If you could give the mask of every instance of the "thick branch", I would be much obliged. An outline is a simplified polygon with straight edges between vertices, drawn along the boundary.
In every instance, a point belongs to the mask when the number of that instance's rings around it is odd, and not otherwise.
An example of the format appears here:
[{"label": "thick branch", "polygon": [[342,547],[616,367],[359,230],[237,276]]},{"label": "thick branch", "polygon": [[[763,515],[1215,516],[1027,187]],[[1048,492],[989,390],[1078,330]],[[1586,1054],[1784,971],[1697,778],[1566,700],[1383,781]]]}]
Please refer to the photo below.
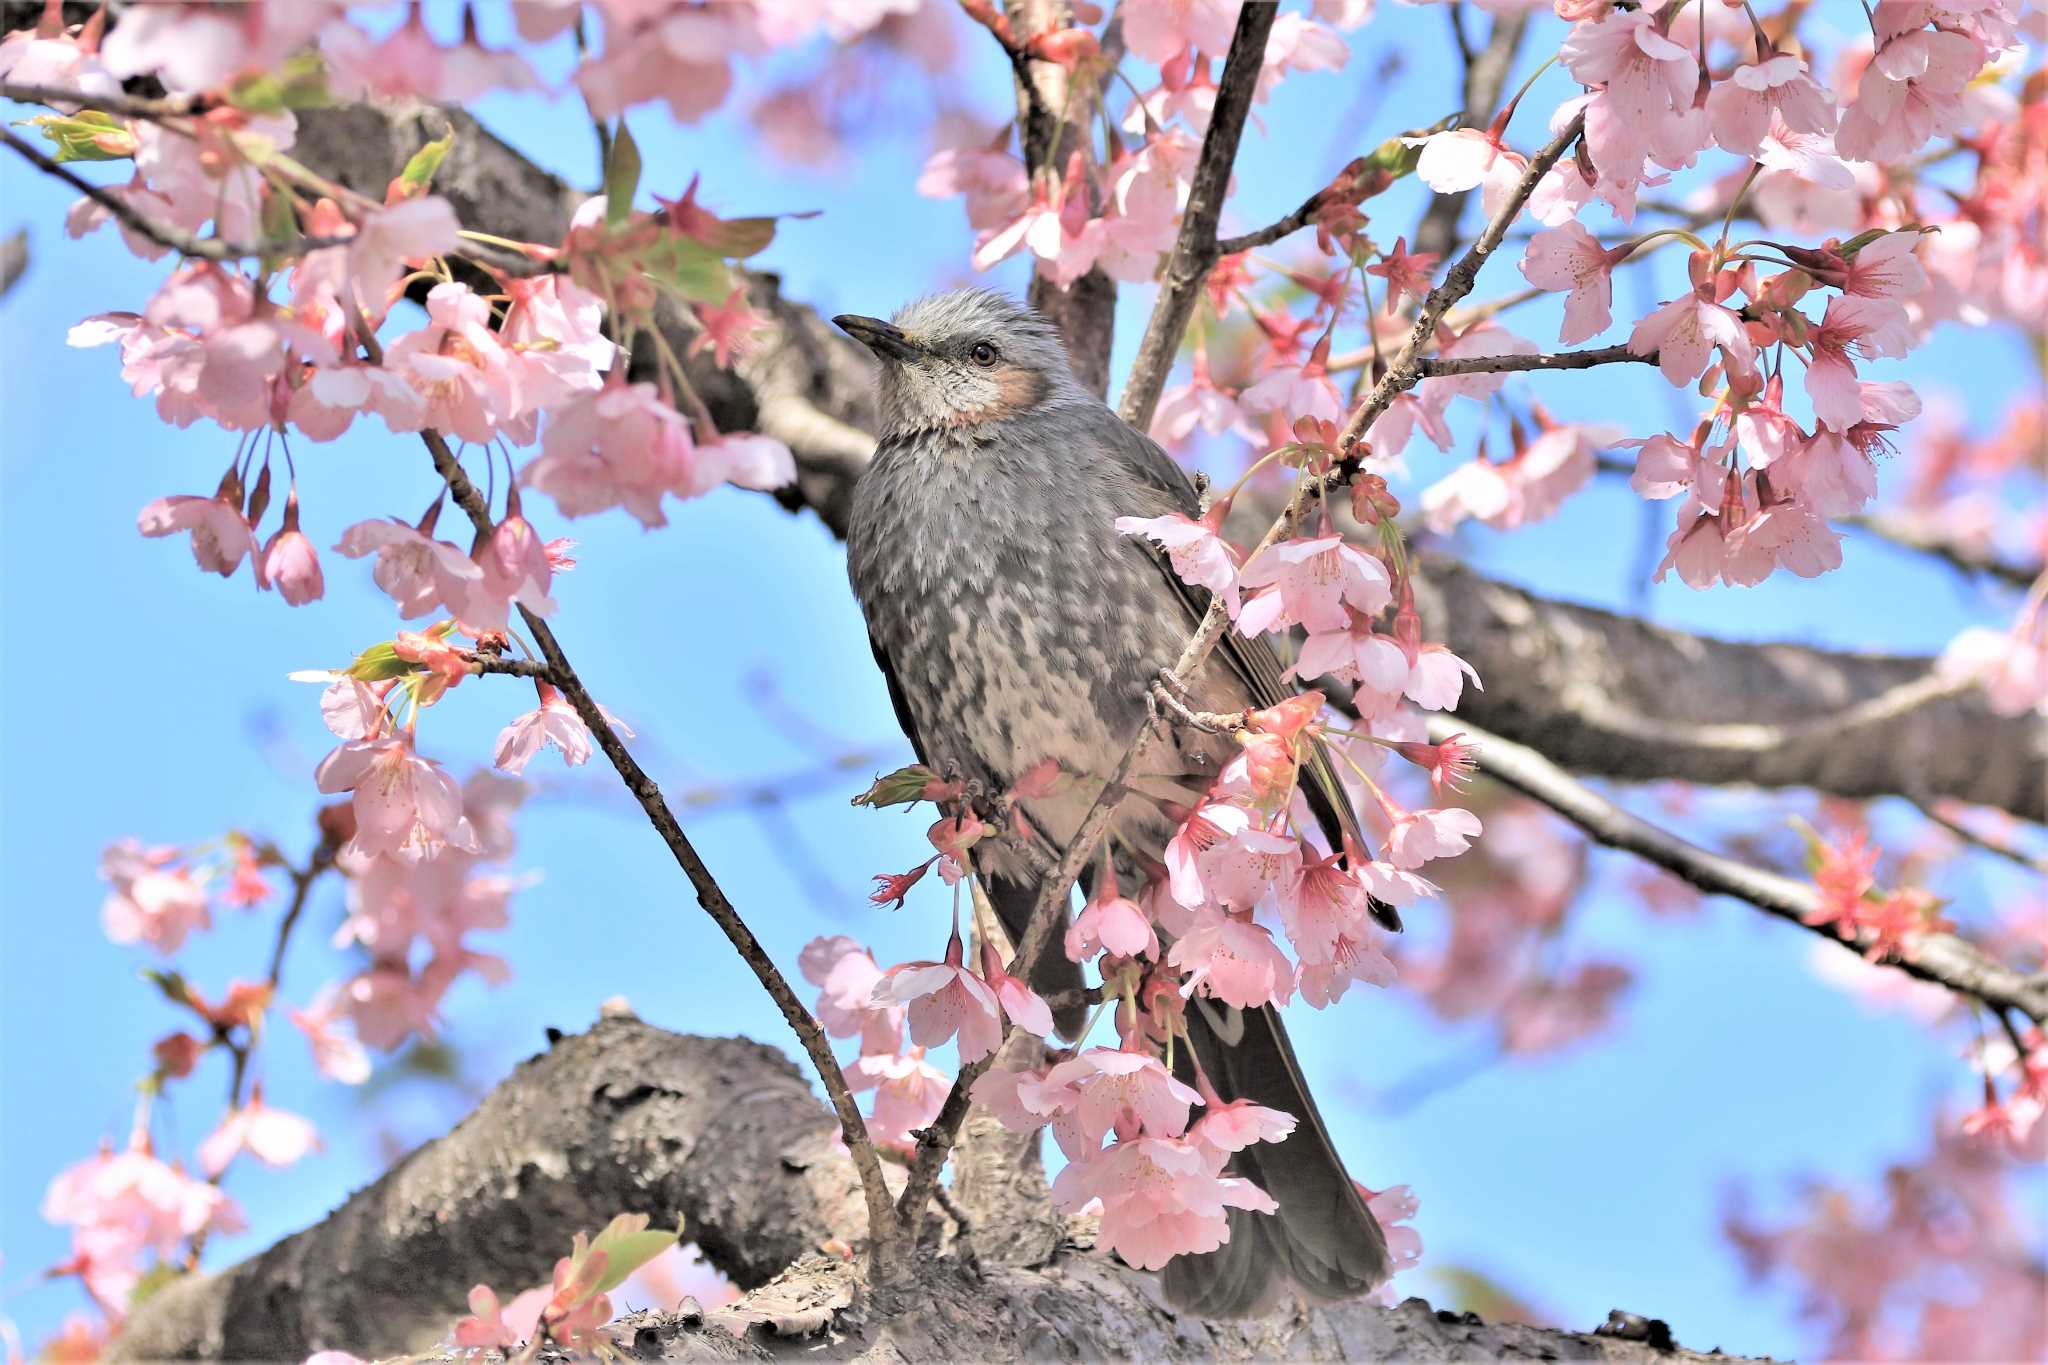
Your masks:
[{"label": "thick branch", "polygon": [[[1758,868],[1697,846],[1621,808],[1532,749],[1478,729],[1462,716],[1435,716],[1430,723],[1431,739],[1439,741],[1462,731],[1475,743],[1482,771],[1560,813],[1601,844],[1636,854],[1705,892],[1732,896],[1860,954],[1869,943],[1844,937],[1833,926],[1811,922],[1822,905],[1815,885]],[[2038,1023],[2048,1021],[2048,974],[2029,977],[2011,969],[1955,934],[1937,933],[1912,938],[1907,955],[1885,954],[1879,961],[1994,1008],[2016,1008]]]},{"label": "thick branch", "polygon": [[1279,6],[1247,3],[1240,10],[1175,246],[1161,274],[1159,294],[1122,395],[1120,411],[1125,420],[1142,431],[1147,428],[1199,298],[1203,281],[1218,258],[1217,228],[1241,137],[1262,64],[1267,40]]},{"label": "thick branch", "polygon": [[853,1239],[865,1230],[853,1166],[833,1150],[834,1126],[797,1070],[776,1050],[741,1039],[682,1039],[625,1016],[607,1019],[522,1065],[449,1135],[416,1151],[322,1222],[223,1272],[177,1280],[137,1308],[114,1345],[116,1359],[301,1360],[317,1349],[338,1348],[366,1356],[424,1347],[445,1333],[475,1283],[489,1283],[506,1298],[547,1278],[577,1230],[594,1233],[619,1212],[644,1212],[662,1227],[680,1224],[713,1263],[743,1286],[760,1285],[827,1236]]},{"label": "thick branch", "polygon": [[2040,822],[2048,819],[2048,731],[2035,716],[1997,716],[1976,689],[1953,690],[1936,678],[1929,658],[1828,651],[1795,644],[1743,644],[1709,639],[1593,608],[1551,600],[1482,576],[1457,562],[1430,555],[1416,586],[1430,639],[1442,638],[1478,669],[1486,690],[1466,692],[1459,714],[1581,773],[1633,781],[1675,779],[1714,785],[1805,787],[1853,799],[1899,794],[1922,798],[1948,797]]},{"label": "thick branch", "polygon": [[1673,1346],[1664,1324],[1617,1312],[1597,1334],[1484,1322],[1470,1314],[1437,1313],[1418,1298],[1388,1310],[1360,1301],[1320,1309],[1291,1308],[1257,1321],[1208,1323],[1176,1314],[1162,1303],[1155,1275],[1131,1269],[1095,1245],[1091,1220],[1068,1220],[1060,1246],[1020,1262],[952,1255],[919,1260],[912,1284],[884,1289],[865,1282],[856,1264],[807,1252],[862,1225],[851,1165],[830,1147],[831,1123],[787,1061],[753,1042],[675,1036],[630,1019],[608,1019],[522,1066],[449,1135],[421,1149],[320,1223],[224,1272],[177,1281],[140,1307],[113,1348],[118,1358],[302,1359],[316,1349],[345,1349],[367,1358],[426,1345],[462,1313],[469,1286],[488,1282],[504,1296],[545,1279],[576,1230],[595,1231],[618,1212],[643,1212],[697,1241],[712,1262],[752,1292],[710,1315],[632,1314],[612,1330],[626,1358],[649,1361],[801,1358],[805,1361],[1123,1359],[1170,1361],[1313,1359],[1568,1359],[1671,1365],[1711,1359]]}]

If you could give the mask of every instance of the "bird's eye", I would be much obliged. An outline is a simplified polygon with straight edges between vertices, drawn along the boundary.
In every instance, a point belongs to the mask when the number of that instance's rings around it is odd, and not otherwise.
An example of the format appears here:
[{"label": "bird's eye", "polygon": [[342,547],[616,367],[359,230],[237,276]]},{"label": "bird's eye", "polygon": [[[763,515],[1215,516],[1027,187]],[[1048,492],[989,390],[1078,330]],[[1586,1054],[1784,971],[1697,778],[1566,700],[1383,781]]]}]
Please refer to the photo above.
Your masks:
[{"label": "bird's eye", "polygon": [[998,358],[998,354],[994,346],[984,341],[974,345],[970,352],[970,356],[974,363],[980,366],[987,367],[993,365]]}]

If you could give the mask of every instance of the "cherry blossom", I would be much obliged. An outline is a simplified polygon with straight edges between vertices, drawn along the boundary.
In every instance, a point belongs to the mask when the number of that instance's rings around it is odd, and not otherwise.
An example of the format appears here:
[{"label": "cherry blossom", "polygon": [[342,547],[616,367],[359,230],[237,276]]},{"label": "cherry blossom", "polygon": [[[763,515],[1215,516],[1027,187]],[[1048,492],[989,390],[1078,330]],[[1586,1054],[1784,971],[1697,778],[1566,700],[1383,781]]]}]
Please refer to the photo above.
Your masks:
[{"label": "cherry blossom", "polygon": [[[1934,136],[1958,131],[1965,119],[1961,92],[1984,65],[1984,52],[1975,41],[1963,34],[1917,27],[1922,21],[1916,12],[1910,28],[1884,40],[1859,82],[1855,97],[1843,114],[1835,140],[1839,153],[1850,160],[1888,162],[1908,157]],[[1887,17],[1902,15],[1909,7],[1887,6]]]},{"label": "cherry blossom", "polygon": [[1397,867],[1412,869],[1438,858],[1454,857],[1468,848],[1470,841],[1481,834],[1481,820],[1473,812],[1460,808],[1407,810],[1399,806],[1382,792],[1375,813],[1383,829],[1387,859]]},{"label": "cherry blossom", "polygon": [[219,1177],[238,1154],[244,1152],[272,1168],[292,1165],[320,1144],[313,1124],[302,1117],[265,1104],[259,1084],[246,1104],[232,1111],[198,1147],[199,1164],[209,1177]]},{"label": "cherry blossom", "polygon": [[312,1049],[316,1069],[323,1077],[348,1085],[358,1085],[367,1080],[371,1070],[369,1058],[360,1041],[342,1028],[343,1014],[335,992],[330,989],[323,991],[308,1009],[288,1011],[289,1020],[305,1034]]},{"label": "cherry blossom", "polygon": [[1214,1250],[1230,1238],[1226,1206],[1273,1213],[1278,1207],[1262,1190],[1243,1178],[1219,1176],[1216,1154],[1180,1138],[1143,1137],[1115,1144],[1087,1160],[1070,1162],[1053,1182],[1054,1205],[1075,1212],[1094,1197],[1103,1200],[1100,1242],[1138,1269],[1157,1270],[1174,1256]]},{"label": "cherry blossom", "polygon": [[[1174,1078],[1157,1058],[1143,1052],[1094,1047],[1049,1068],[1035,1102],[1058,1099],[1054,1135],[1069,1158],[1078,1160],[1099,1149],[1105,1136],[1128,1140],[1142,1133],[1157,1137],[1178,1137],[1187,1131],[1190,1107],[1203,1102],[1197,1091]],[[1027,1102],[1020,1082],[1019,1103]]]},{"label": "cherry blossom", "polygon": [[2008,631],[1973,626],[1959,633],[1943,650],[1936,667],[1942,678],[1957,683],[1970,682],[1982,687],[1991,710],[2004,715],[2021,715],[2033,710],[2048,716],[2048,611],[2043,610],[2038,592]]},{"label": "cherry blossom", "polygon": [[317,552],[299,528],[297,495],[295,489],[288,498],[282,526],[253,558],[258,586],[265,589],[275,588],[288,604],[298,606],[320,599],[325,589]]},{"label": "cherry blossom", "polygon": [[166,852],[148,853],[131,839],[109,847],[101,857],[100,875],[113,886],[102,907],[102,925],[110,941],[121,944],[143,942],[167,956],[179,949],[189,932],[212,928],[207,896],[187,869],[166,866],[171,856]]},{"label": "cherry blossom", "polygon": [[227,578],[256,547],[254,533],[241,509],[241,485],[231,470],[218,492],[211,497],[180,495],[160,498],[147,505],[137,517],[138,530],[146,537],[156,538],[181,533],[190,533],[193,556],[201,569]]},{"label": "cherry blossom", "polygon": [[1246,917],[1213,910],[1198,912],[1193,928],[1174,943],[1166,961],[1184,974],[1181,996],[1201,995],[1240,1008],[1284,1004],[1293,994],[1294,967],[1266,929]]},{"label": "cherry blossom", "polygon": [[872,1001],[875,1006],[906,1005],[911,1041],[924,1049],[938,1045],[957,1036],[962,1063],[970,1063],[992,1054],[1002,1041],[1001,1007],[993,990],[979,977],[962,965],[962,945],[957,931],[949,942],[944,962],[920,961],[897,965],[885,971],[873,987]]},{"label": "cherry blossom", "polygon": [[1863,418],[1863,396],[1850,355],[1904,357],[1913,345],[1904,309],[1890,299],[1847,294],[1830,297],[1822,324],[1809,332],[1812,354],[1807,367],[1805,385],[1817,419],[1832,430],[1845,430]]},{"label": "cherry blossom", "polygon": [[1714,349],[1719,347],[1730,369],[1749,373],[1755,366],[1755,348],[1740,318],[1705,292],[1695,290],[1666,303],[1636,324],[1627,343],[1630,351],[1643,356],[1656,355],[1660,370],[1671,384],[1683,387],[1696,379],[1705,368]]},{"label": "cherry blossom", "polygon": [[1504,145],[1504,127],[1496,125],[1486,129],[1462,128],[1435,133],[1419,139],[1403,139],[1422,150],[1415,170],[1424,183],[1439,193],[1461,193],[1479,186],[1483,213],[1489,220],[1499,214],[1528,168],[1527,158]]},{"label": "cherry blossom", "polygon": [[104,1148],[94,1157],[64,1170],[50,1182],[40,1210],[45,1220],[81,1229],[116,1230],[129,1236],[135,1249],[150,1248],[167,1257],[175,1251],[180,1241],[204,1231],[235,1232],[246,1226],[238,1206],[217,1188],[157,1159],[145,1135],[138,1131],[128,1148],[118,1153]]},{"label": "cherry blossom", "polygon": [[1794,133],[1831,134],[1836,128],[1836,112],[1833,94],[1815,82],[1800,57],[1777,53],[1752,64],[1738,65],[1727,79],[1717,81],[1708,96],[1706,108],[1715,141],[1727,151],[1754,158],[1775,120]]},{"label": "cherry blossom", "polygon": [[374,582],[394,600],[403,618],[417,618],[440,608],[458,612],[484,574],[483,568],[451,544],[433,539],[429,533],[439,504],[419,529],[396,519],[362,521],[347,528],[334,549],[352,559],[375,554]]},{"label": "cherry blossom", "polygon": [[576,397],[552,410],[541,440],[543,454],[521,470],[521,482],[550,496],[564,515],[578,517],[621,505],[647,528],[666,525],[662,499],[691,486],[694,447],[681,416],[647,384],[616,381],[596,391]]},{"label": "cherry blossom", "polygon": [[464,816],[461,790],[439,764],[418,754],[407,735],[350,741],[326,755],[315,774],[319,790],[328,793],[353,792],[356,833],[348,847],[359,856],[386,854],[415,864],[450,848],[472,853],[480,849],[473,829]]},{"label": "cherry blossom", "polygon": [[1177,513],[1151,518],[1120,516],[1113,524],[1121,534],[1142,536],[1166,549],[1175,573],[1185,581],[1221,595],[1231,620],[1239,615],[1240,601],[1237,558],[1230,544],[1222,538],[1219,529],[1228,508],[1227,499],[1210,508],[1199,521]]},{"label": "cherry blossom", "polygon": [[914,1145],[913,1131],[928,1126],[937,1116],[951,1088],[950,1078],[923,1060],[924,1048],[915,1046],[902,1055],[866,1053],[846,1068],[848,1088],[856,1093],[870,1089],[877,1090],[875,1103],[867,1121],[871,1138],[879,1144],[906,1150]]},{"label": "cherry blossom", "polygon": [[1395,311],[1399,299],[1405,294],[1421,305],[1431,289],[1430,277],[1440,259],[1440,253],[1408,253],[1404,236],[1398,238],[1394,247],[1383,255],[1381,260],[1366,267],[1366,273],[1379,276],[1387,281],[1384,309],[1390,313]]},{"label": "cherry blossom", "polygon": [[1230,432],[1248,440],[1255,438],[1238,402],[1215,385],[1210,375],[1206,356],[1198,350],[1194,359],[1192,375],[1188,384],[1170,387],[1161,395],[1149,433],[1164,445],[1177,446],[1186,441],[1197,426],[1215,436]]},{"label": "cherry blossom", "polygon": [[[557,748],[567,766],[581,766],[592,754],[592,734],[572,705],[550,684],[542,682],[536,684],[542,705],[510,722],[499,734],[493,760],[495,767],[518,775],[545,744]],[[600,711],[614,728],[630,739],[634,732],[600,707]]]},{"label": "cherry blossom", "polygon": [[1125,43],[1132,54],[1154,65],[1161,65],[1191,47],[1208,54],[1227,53],[1236,24],[1236,5],[1229,0],[1131,0],[1123,14]]},{"label": "cherry blossom", "polygon": [[1626,253],[1626,246],[1610,250],[1601,246],[1585,227],[1574,220],[1533,235],[1519,267],[1531,284],[1544,290],[1568,290],[1558,340],[1569,346],[1586,340],[1605,330],[1611,323],[1611,271]]},{"label": "cherry blossom", "polygon": [[517,415],[518,402],[512,360],[498,333],[489,327],[490,305],[465,284],[450,282],[437,285],[427,295],[428,326],[395,339],[385,349],[385,367],[407,379],[426,403],[427,424],[460,439],[484,445],[500,433],[500,426]]},{"label": "cherry blossom", "polygon": [[1379,615],[1391,602],[1391,583],[1384,565],[1339,535],[1331,534],[1313,539],[1289,539],[1270,546],[1245,565],[1237,580],[1244,588],[1256,590],[1240,612],[1238,629],[1250,635],[1301,626],[1311,632],[1345,630],[1349,623],[1347,607],[1367,617]]},{"label": "cherry blossom", "polygon": [[1022,980],[1009,974],[993,944],[984,939],[981,944],[982,979],[994,993],[1003,1016],[1024,1032],[1043,1038],[1053,1036],[1054,1020],[1049,1005]]},{"label": "cherry blossom", "polygon": [[1068,927],[1064,940],[1065,953],[1074,962],[1084,962],[1100,951],[1116,957],[1143,957],[1157,960],[1161,946],[1149,918],[1139,906],[1120,895],[1113,869],[1105,873],[1081,913]]}]

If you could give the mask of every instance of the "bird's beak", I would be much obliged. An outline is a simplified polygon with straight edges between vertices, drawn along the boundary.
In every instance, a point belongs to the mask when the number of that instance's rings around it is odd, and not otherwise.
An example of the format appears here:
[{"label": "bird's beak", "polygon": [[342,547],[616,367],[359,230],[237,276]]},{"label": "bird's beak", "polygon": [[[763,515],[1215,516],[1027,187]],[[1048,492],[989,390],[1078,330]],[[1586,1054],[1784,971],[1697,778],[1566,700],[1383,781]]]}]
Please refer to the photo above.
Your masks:
[{"label": "bird's beak", "polygon": [[878,319],[857,315],[838,315],[833,320],[835,325],[865,345],[880,358],[887,360],[906,361],[920,354],[919,348],[905,336],[901,330],[891,324]]}]

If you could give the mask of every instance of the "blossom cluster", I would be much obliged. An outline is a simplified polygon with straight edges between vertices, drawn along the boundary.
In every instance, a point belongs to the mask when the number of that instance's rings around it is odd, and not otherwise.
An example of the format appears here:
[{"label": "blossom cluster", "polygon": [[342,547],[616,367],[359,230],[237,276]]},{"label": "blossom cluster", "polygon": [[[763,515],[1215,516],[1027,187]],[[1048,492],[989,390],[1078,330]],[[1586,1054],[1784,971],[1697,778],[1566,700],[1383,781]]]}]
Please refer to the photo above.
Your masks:
[{"label": "blossom cluster", "polygon": [[[1876,463],[1921,404],[1907,384],[1864,378],[1864,361],[1905,357],[1942,319],[2031,316],[2048,286],[2048,261],[2027,225],[2040,213],[2040,180],[2024,170],[2041,134],[2002,83],[2020,49],[2014,3],[1934,5],[1888,0],[1873,11],[1867,40],[1844,42],[1827,72],[1801,40],[1724,5],[1618,6],[1560,2],[1562,67],[1583,89],[1552,112],[1553,133],[1583,119],[1583,137],[1540,177],[1507,136],[1519,95],[1486,124],[1417,134],[1391,174],[1413,173],[1438,194],[1476,190],[1486,216],[1506,215],[1522,190],[1535,229],[1520,264],[1532,286],[1565,294],[1561,343],[1584,343],[1612,327],[1612,272],[1673,243],[1692,248],[1690,288],[1631,324],[1625,346],[1712,400],[1693,434],[1635,437],[1603,424],[1557,424],[1537,406],[1509,422],[1509,458],[1475,457],[1431,485],[1420,499],[1431,528],[1442,532],[1470,518],[1504,530],[1546,517],[1595,474],[1597,452],[1622,444],[1639,450],[1634,488],[1646,498],[1680,499],[1663,566],[1694,586],[1758,583],[1777,570],[1810,577],[1842,562],[1836,519],[1863,511],[1877,493]],[[1358,198],[1324,192],[1314,219],[1329,265],[1292,266],[1247,255],[1225,258],[1210,276],[1189,379],[1163,396],[1152,432],[1172,446],[1200,431],[1276,441],[1298,417],[1339,420],[1344,407],[1332,375],[1352,367],[1375,379],[1410,330],[1394,305],[1429,293],[1440,263],[1435,255],[1374,242]],[[1133,144],[1102,166],[1074,160],[1031,181],[1006,144],[943,147],[926,166],[924,193],[964,196],[982,267],[1023,248],[1062,280],[1098,267],[1116,278],[1151,278],[1185,197],[1236,6],[1157,2],[1123,6],[1129,53],[1159,67],[1159,84],[1134,96],[1124,128]],[[1499,403],[1504,374],[1478,371],[1428,379],[1396,395],[1366,431],[1373,469],[1391,474],[1417,430],[1449,452],[1451,402]],[[1617,241],[1598,238],[1579,219],[1595,203],[1630,224],[1641,192],[1689,169],[1709,178],[1719,157],[1732,167],[1684,207],[1725,226],[1714,240],[1681,223]],[[1335,70],[1343,46],[1314,19],[1282,14],[1269,44],[1260,95],[1286,70]],[[1441,360],[1532,357],[1539,347],[1484,314],[1440,324],[1430,345]],[[1979,156],[1979,186],[1960,204],[1910,162],[1948,138]],[[1357,313],[1367,347],[1333,355],[1330,339],[1359,271],[1385,281],[1385,306]],[[2022,624],[2027,684],[2005,683],[2005,696],[2040,697],[2038,629]],[[1727,228],[1745,214],[1792,240],[1734,238]],[[1317,5],[1316,18],[1340,25],[1370,8]],[[1209,342],[1229,341],[1232,382],[1220,382]],[[1786,360],[1798,361],[1804,405],[1787,397]],[[1264,303],[1250,291],[1262,277],[1278,288]],[[2003,679],[2020,665],[1985,663]]]},{"label": "blossom cluster", "polygon": [[[1926,1156],[1892,1165],[1875,1195],[1844,1188],[1832,1173],[1809,1180],[1789,1215],[1764,1216],[1740,1193],[1724,1212],[1724,1229],[1754,1280],[1785,1282],[1799,1289],[1799,1314],[1824,1332],[1824,1351],[1830,1358],[1868,1360],[2014,1360],[2039,1358],[2048,1347],[2048,1314],[2039,1291],[2037,1230],[2013,1215],[2027,1200],[2013,1185],[2027,1175],[2010,1153],[1957,1132],[1947,1120],[1937,1123]],[[2026,1160],[2040,1160],[2038,1145]]]}]

